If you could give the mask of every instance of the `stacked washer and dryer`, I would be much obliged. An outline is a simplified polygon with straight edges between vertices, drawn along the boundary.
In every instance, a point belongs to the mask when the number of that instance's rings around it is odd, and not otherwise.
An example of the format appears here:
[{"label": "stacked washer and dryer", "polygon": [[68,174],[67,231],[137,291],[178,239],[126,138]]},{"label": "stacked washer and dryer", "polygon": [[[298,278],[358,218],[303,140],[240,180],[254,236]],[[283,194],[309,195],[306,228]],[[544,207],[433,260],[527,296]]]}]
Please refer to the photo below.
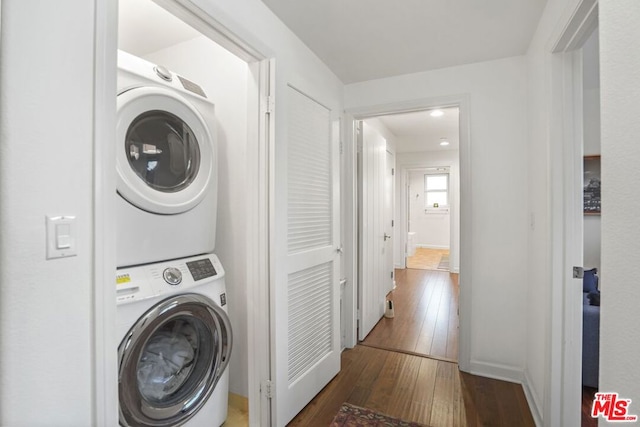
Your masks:
[{"label": "stacked washer and dryer", "polygon": [[119,416],[122,427],[155,426],[218,427],[226,420],[228,392],[228,366],[232,345],[232,332],[226,310],[226,294],[223,267],[214,253],[217,203],[217,175],[214,130],[214,107],[200,86],[166,69],[119,50],[118,54],[117,141],[117,271],[116,284],[119,349]]}]

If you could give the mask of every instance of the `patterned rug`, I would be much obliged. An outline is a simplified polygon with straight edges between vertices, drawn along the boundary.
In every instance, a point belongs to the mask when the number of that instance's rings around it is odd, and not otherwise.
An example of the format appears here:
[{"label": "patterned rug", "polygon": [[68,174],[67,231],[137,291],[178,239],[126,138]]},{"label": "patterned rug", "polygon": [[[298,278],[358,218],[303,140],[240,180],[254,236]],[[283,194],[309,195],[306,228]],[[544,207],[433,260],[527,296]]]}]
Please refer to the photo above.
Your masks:
[{"label": "patterned rug", "polygon": [[421,424],[412,422],[408,422],[379,413],[375,411],[363,408],[344,402],[339,411],[331,423],[331,427],[348,427],[363,426],[386,427],[426,427]]}]

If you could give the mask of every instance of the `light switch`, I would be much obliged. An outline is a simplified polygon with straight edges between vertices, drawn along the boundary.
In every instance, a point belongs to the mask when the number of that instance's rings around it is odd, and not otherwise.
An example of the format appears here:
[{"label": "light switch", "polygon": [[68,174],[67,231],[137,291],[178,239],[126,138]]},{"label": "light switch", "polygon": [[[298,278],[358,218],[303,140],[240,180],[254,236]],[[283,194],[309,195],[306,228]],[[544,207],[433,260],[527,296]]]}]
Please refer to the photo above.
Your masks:
[{"label": "light switch", "polygon": [[56,216],[54,217],[46,217],[46,223],[47,259],[51,259],[64,257],[68,257],[77,255],[76,244],[76,216]]},{"label": "light switch", "polygon": [[70,234],[71,234],[70,230],[71,228],[69,224],[64,223],[62,224],[56,224],[56,249],[69,249],[71,246],[71,238]]}]

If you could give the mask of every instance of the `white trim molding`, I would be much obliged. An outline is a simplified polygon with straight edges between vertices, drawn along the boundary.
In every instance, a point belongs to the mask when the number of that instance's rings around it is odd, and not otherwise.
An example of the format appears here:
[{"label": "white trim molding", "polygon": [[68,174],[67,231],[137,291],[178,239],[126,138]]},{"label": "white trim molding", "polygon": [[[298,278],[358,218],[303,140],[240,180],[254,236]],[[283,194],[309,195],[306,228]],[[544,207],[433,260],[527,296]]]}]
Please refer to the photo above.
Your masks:
[{"label": "white trim molding", "polygon": [[[582,322],[581,309],[575,307],[582,303],[578,299],[579,288],[570,274],[572,265],[580,265],[582,257],[581,212],[581,185],[576,173],[576,162],[582,162],[582,148],[578,126],[582,119],[575,114],[582,109],[579,90],[576,86],[581,80],[576,60],[580,55],[575,51],[582,46],[597,26],[598,18],[598,0],[575,0],[570,3],[547,45],[547,50],[551,57],[550,61],[551,95],[549,156],[550,160],[548,192],[550,199],[549,259],[550,271],[549,320],[546,328],[548,343],[543,414],[544,425],[578,425],[580,421],[581,378],[580,373],[581,364]],[[576,209],[580,211],[580,222],[576,225]]]},{"label": "white trim molding", "polygon": [[536,426],[537,427],[541,427],[543,424],[543,420],[542,416],[543,412],[543,408],[540,402],[539,398],[535,393],[531,386],[531,380],[528,371],[525,369],[523,376],[522,387],[529,407]]},{"label": "white trim molding", "polygon": [[116,106],[115,102],[117,61],[116,56],[117,47],[118,5],[117,0],[95,1],[94,80],[94,123],[93,156],[94,167],[93,198],[93,314],[94,318],[93,333],[93,407],[94,426],[118,425],[118,400],[117,381],[118,363],[117,356],[118,338],[116,334],[116,300],[115,273],[116,269],[115,232],[115,208],[116,186],[115,152],[113,148],[116,128]]}]

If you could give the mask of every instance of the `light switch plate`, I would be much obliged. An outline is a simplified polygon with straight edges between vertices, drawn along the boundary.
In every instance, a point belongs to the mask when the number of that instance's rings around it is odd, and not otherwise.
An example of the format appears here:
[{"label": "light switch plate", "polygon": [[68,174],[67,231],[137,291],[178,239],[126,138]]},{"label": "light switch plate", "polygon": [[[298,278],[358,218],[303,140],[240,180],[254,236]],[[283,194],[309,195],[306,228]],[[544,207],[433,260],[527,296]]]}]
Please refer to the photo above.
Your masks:
[{"label": "light switch plate", "polygon": [[76,216],[46,216],[46,231],[47,259],[52,259],[75,256],[77,255],[76,240]]}]

